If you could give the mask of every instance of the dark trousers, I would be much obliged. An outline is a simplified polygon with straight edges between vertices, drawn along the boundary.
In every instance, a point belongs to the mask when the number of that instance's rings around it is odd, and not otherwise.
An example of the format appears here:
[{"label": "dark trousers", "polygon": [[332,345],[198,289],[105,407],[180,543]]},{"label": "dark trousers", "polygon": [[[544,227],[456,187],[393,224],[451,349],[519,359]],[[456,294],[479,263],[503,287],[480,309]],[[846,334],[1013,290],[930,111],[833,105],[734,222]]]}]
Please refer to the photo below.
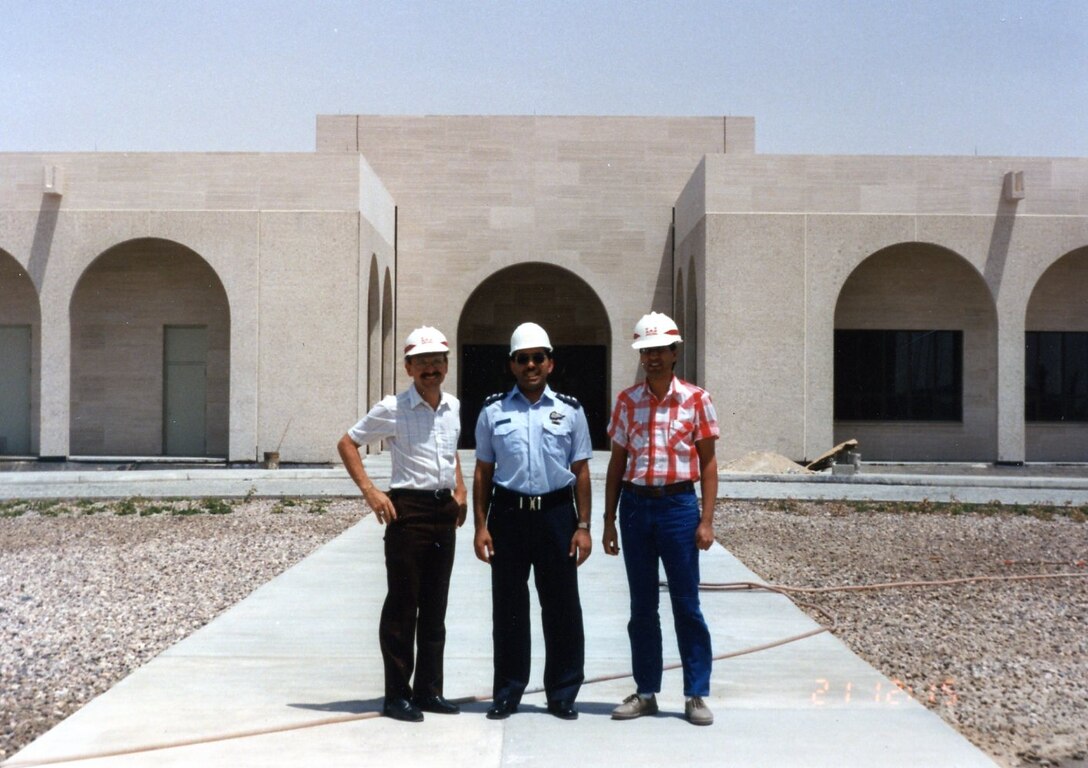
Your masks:
[{"label": "dark trousers", "polygon": [[[443,659],[445,640],[445,618],[450,577],[454,560],[456,523],[458,505],[452,498],[438,499],[399,493],[395,490],[390,493],[398,518],[387,525],[384,540],[388,590],[379,625],[379,637],[385,672],[385,697],[390,698],[441,695],[443,690]],[[418,643],[418,654],[413,653]],[[414,668],[415,680],[411,683]]]},{"label": "dark trousers", "polygon": [[542,509],[521,509],[493,500],[487,523],[495,549],[491,562],[493,609],[494,674],[493,695],[495,700],[505,699],[518,703],[529,680],[531,653],[528,578],[532,568],[541,609],[546,658],[544,672],[544,683],[548,701],[574,701],[584,679],[584,629],[578,589],[576,559],[569,556],[569,546],[578,521],[575,507],[570,500]]}]

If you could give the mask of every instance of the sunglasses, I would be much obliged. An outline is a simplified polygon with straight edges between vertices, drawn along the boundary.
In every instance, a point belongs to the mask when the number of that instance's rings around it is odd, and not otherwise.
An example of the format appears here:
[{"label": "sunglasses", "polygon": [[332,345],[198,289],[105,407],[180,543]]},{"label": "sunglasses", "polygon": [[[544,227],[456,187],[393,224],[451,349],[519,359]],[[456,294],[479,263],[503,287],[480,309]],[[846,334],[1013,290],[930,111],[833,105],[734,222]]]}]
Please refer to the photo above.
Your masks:
[{"label": "sunglasses", "polygon": [[538,352],[532,354],[524,353],[520,353],[514,356],[513,359],[518,365],[527,365],[531,361],[539,366],[549,357],[544,353]]},{"label": "sunglasses", "polygon": [[675,343],[667,346],[663,346],[644,348],[640,349],[639,352],[641,356],[646,356],[663,353],[667,349],[676,352],[679,346]]}]

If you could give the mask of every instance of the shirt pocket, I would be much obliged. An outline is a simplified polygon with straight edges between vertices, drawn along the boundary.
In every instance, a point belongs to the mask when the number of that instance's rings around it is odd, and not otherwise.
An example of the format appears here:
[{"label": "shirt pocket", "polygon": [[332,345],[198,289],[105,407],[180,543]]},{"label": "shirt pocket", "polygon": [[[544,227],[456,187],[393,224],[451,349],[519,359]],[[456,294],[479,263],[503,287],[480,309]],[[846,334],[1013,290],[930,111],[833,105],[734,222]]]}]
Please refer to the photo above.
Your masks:
[{"label": "shirt pocket", "polygon": [[687,422],[677,420],[673,420],[668,427],[666,436],[670,449],[675,449],[682,446],[691,448],[691,439],[694,429],[694,424]]},{"label": "shirt pocket", "polygon": [[546,421],[542,424],[544,448],[554,455],[568,455],[572,445],[572,432],[570,420],[566,418],[557,423]]},{"label": "shirt pocket", "polygon": [[439,453],[444,456],[450,456],[456,451],[460,433],[460,427],[459,418],[452,414],[446,414],[436,419],[435,428],[436,443]]},{"label": "shirt pocket", "polygon": [[450,456],[456,452],[457,448],[457,436],[449,432],[440,431],[435,434],[436,447],[440,455],[444,457]]},{"label": "shirt pocket", "polygon": [[522,461],[527,452],[527,446],[525,440],[525,433],[521,424],[507,419],[502,423],[495,425],[492,432],[492,447],[497,460],[501,462],[504,458],[510,460]]},{"label": "shirt pocket", "polygon": [[509,420],[506,420],[504,423],[498,424],[494,427],[493,432],[495,436],[506,439],[509,435],[517,430],[518,426]]}]

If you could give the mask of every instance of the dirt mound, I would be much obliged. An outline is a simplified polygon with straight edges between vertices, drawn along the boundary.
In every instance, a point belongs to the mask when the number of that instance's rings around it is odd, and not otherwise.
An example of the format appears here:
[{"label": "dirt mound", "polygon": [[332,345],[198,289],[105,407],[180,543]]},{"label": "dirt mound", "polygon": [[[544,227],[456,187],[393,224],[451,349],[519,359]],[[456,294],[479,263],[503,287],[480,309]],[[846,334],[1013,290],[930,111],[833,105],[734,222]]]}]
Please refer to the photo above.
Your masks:
[{"label": "dirt mound", "polygon": [[799,464],[777,453],[762,451],[754,451],[734,460],[719,466],[719,471],[729,473],[762,474],[812,474],[812,472]]}]

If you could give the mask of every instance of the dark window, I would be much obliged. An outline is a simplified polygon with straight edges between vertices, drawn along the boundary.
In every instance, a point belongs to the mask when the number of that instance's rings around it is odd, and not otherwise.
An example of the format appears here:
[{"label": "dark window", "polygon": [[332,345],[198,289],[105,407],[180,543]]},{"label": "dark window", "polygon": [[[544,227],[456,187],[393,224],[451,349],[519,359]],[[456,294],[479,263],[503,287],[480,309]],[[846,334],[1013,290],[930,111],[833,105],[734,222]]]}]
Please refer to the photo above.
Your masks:
[{"label": "dark window", "polygon": [[1088,421],[1088,332],[1050,332],[1028,331],[1026,335],[1025,374],[1025,417],[1027,421]]},{"label": "dark window", "polygon": [[[563,345],[556,347],[554,357],[555,367],[547,382],[555,391],[576,397],[583,406],[594,450],[608,450],[611,441],[606,432],[610,413],[606,389],[608,359],[607,348],[603,345]],[[508,365],[509,345],[467,344],[462,342],[460,363],[461,379],[458,395],[461,403],[461,434],[459,444],[461,448],[475,448],[475,428],[479,412],[486,397],[494,393],[510,391],[515,382]]]},{"label": "dark window", "polygon": [[927,331],[893,330],[836,330],[834,357],[834,419],[839,420],[889,421],[894,420],[925,421],[959,421],[962,417],[962,331],[933,330]]}]

